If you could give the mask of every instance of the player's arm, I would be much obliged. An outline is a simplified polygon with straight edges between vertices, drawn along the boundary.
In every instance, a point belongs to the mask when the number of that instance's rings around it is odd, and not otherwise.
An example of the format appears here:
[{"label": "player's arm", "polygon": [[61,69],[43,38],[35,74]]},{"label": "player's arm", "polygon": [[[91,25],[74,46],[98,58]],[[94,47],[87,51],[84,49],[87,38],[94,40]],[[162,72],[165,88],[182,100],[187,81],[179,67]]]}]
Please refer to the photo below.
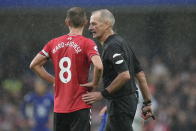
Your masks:
[{"label": "player's arm", "polygon": [[43,79],[49,82],[50,83],[54,83],[54,76],[53,76],[49,73],[47,72],[43,66],[47,61],[47,57],[40,54],[37,54],[32,61],[30,65],[30,69],[31,69],[39,76]]},{"label": "player's arm", "polygon": [[33,99],[32,94],[28,94],[24,96],[24,99],[22,103],[20,109],[21,107],[21,112],[23,116],[23,121],[27,126],[32,127],[34,123],[33,118],[32,120],[28,113],[28,109],[27,111],[29,105],[31,105],[30,107],[33,108],[34,107],[31,107],[32,106],[34,106],[32,102]]},{"label": "player's arm", "polygon": [[99,55],[95,55],[91,57],[91,60],[94,66],[93,79],[92,81],[95,86],[98,86],[99,82],[103,72],[103,65],[101,59]]},{"label": "player's arm", "polygon": [[26,107],[28,103],[29,105],[32,101],[32,95],[28,94],[24,96],[24,99],[22,103],[20,109],[21,107],[22,114],[27,121],[28,117],[28,116],[26,112]]},{"label": "player's arm", "polygon": [[92,63],[94,67],[93,75],[93,79],[92,82],[87,83],[85,84],[81,84],[81,86],[84,86],[89,88],[93,88],[93,89],[97,88],[103,72],[103,65],[101,59],[99,55],[93,55],[91,58]]}]

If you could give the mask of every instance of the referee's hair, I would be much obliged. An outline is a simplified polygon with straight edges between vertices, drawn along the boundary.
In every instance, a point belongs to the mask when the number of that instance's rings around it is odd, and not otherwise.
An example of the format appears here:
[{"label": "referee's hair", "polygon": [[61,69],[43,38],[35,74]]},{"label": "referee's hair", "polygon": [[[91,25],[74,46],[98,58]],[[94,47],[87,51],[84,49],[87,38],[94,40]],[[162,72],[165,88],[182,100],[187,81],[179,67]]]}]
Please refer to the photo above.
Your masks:
[{"label": "referee's hair", "polygon": [[99,9],[101,10],[96,10],[92,12],[92,14],[99,13],[100,13],[100,17],[101,19],[100,20],[105,22],[108,21],[111,25],[113,27],[115,23],[115,19],[113,14],[107,9]]},{"label": "referee's hair", "polygon": [[85,10],[79,7],[72,7],[74,8],[70,8],[67,12],[66,21],[68,20],[70,21],[72,26],[76,28],[81,27],[85,25],[87,21],[87,18]]}]

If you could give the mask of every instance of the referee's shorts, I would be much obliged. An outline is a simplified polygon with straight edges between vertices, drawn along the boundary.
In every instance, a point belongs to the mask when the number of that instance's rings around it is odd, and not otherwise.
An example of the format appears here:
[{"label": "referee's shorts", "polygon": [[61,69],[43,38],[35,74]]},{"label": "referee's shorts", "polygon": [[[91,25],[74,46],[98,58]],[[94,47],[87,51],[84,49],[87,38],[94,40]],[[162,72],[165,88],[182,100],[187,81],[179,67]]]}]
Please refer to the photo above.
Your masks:
[{"label": "referee's shorts", "polygon": [[[132,125],[136,111],[137,107],[138,100],[138,96],[137,92],[130,95],[124,97],[119,100],[122,102],[117,101],[113,101],[112,104],[112,106],[110,110],[119,110],[119,112],[117,111],[113,111],[112,115],[110,114],[108,115],[108,119],[105,131],[133,131]],[[121,112],[122,109],[123,111],[123,106],[125,111],[126,112]]]}]

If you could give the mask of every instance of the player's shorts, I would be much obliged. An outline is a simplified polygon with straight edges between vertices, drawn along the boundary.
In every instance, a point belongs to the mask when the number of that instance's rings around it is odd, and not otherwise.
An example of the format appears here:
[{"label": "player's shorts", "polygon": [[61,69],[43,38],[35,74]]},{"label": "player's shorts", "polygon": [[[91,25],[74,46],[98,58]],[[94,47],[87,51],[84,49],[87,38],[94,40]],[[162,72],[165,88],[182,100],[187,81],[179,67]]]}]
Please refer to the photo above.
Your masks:
[{"label": "player's shorts", "polygon": [[54,113],[54,131],[90,131],[90,109],[81,109],[83,110],[74,111],[76,112],[66,113]]},{"label": "player's shorts", "polygon": [[134,117],[136,112],[138,100],[138,98],[137,94],[131,94],[131,95],[120,98],[116,100],[112,100],[110,110],[109,109],[110,114],[108,115],[108,119],[106,129],[105,131],[133,131],[132,125]]}]

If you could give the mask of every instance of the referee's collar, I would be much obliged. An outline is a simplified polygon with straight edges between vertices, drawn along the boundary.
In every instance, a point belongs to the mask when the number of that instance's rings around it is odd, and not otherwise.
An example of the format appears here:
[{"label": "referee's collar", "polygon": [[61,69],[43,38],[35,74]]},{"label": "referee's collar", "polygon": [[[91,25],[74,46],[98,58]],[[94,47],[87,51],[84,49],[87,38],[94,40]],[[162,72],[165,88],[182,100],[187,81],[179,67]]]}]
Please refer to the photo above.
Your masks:
[{"label": "referee's collar", "polygon": [[113,34],[111,35],[105,40],[104,45],[115,36],[118,34]]}]

